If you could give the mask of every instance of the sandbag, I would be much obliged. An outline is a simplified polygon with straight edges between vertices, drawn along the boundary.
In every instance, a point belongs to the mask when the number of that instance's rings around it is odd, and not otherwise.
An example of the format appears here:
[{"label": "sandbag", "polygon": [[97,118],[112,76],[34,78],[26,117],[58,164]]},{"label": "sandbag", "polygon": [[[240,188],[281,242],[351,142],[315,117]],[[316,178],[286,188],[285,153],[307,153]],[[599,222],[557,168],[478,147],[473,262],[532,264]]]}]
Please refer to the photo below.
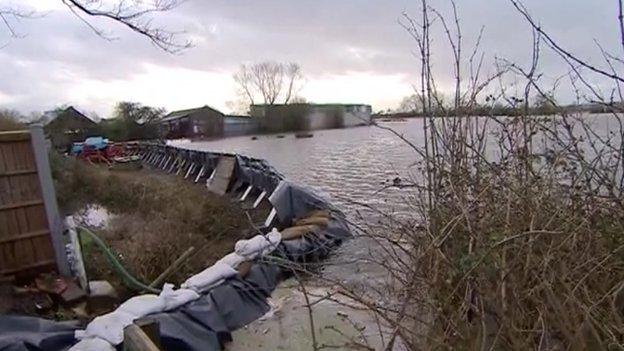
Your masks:
[{"label": "sandbag", "polygon": [[329,218],[331,214],[330,215],[330,211],[326,209],[321,209],[323,210],[313,210],[307,213],[305,217],[304,218],[320,217],[325,218]]},{"label": "sandbag", "polygon": [[174,290],[172,284],[165,284],[159,298],[163,301],[164,309],[158,312],[166,311],[170,311],[179,307],[187,303],[198,299],[200,296],[196,291],[189,289],[180,289]]},{"label": "sandbag", "polygon": [[[123,342],[123,331],[125,327],[133,323],[135,316],[122,311],[116,310],[116,311],[97,317],[87,325],[86,330],[82,331],[79,330],[75,332],[76,339],[80,340],[92,338],[100,338],[107,341],[113,345],[117,345]],[[72,347],[71,351],[76,351]]]},{"label": "sandbag", "polygon": [[246,258],[242,256],[237,254],[236,252],[233,252],[229,254],[220,259],[217,263],[222,263],[226,264],[235,269],[242,263],[246,261]]},{"label": "sandbag", "polygon": [[288,228],[282,230],[282,240],[285,241],[296,239],[301,237],[308,233],[320,231],[320,227],[316,225],[305,225],[303,226],[296,226]]},{"label": "sandbag", "polygon": [[121,311],[126,313],[137,318],[150,314],[162,312],[165,308],[164,300],[160,298],[160,296],[152,294],[146,294],[132,297],[120,305],[117,309],[117,311]]},{"label": "sandbag", "polygon": [[280,243],[282,237],[280,232],[275,227],[271,232],[264,236],[262,235],[258,235],[248,240],[240,240],[235,245],[235,252],[241,256],[248,260],[252,260],[260,256],[266,255],[274,251]]},{"label": "sandbag", "polygon": [[227,264],[220,262],[218,262],[201,272],[187,279],[181,286],[184,289],[190,289],[200,293],[206,291],[206,290],[227,278],[231,277],[237,274],[236,270]]},{"label": "sandbag", "polygon": [[296,221],[294,222],[295,226],[312,225],[317,225],[323,228],[327,227],[329,223],[329,218],[325,217],[307,217],[309,218],[304,218]]},{"label": "sandbag", "polygon": [[93,338],[83,339],[72,347],[69,351],[116,351],[115,347],[114,347],[107,341],[97,337]]}]

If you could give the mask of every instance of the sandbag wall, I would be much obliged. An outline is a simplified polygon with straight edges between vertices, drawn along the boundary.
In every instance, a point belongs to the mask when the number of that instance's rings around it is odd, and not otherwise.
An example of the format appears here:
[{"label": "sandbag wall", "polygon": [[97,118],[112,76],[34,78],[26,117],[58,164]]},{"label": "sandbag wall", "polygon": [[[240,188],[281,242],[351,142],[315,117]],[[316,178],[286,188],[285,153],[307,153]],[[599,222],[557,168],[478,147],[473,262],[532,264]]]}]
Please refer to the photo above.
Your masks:
[{"label": "sandbag wall", "polygon": [[[225,342],[232,341],[231,332],[255,321],[270,310],[267,299],[281,281],[288,278],[298,269],[306,269],[306,263],[315,263],[323,259],[335,248],[351,235],[343,214],[309,189],[289,182],[276,170],[265,161],[238,155],[189,150],[160,144],[142,143],[133,146],[145,165],[183,177],[191,182],[209,182],[223,157],[236,159],[229,188],[230,194],[251,193],[257,194],[259,200],[267,199],[271,206],[271,212],[261,229],[265,234],[275,225],[279,230],[292,226],[298,219],[306,217],[310,212],[320,210],[330,214],[326,225],[299,238],[281,241],[277,248],[269,255],[255,260],[244,277],[236,275],[226,280],[195,300],[172,311],[149,315],[159,323],[162,345],[164,350],[221,350]],[[76,342],[74,331],[81,328],[75,324],[48,321],[33,317],[0,316],[0,349],[21,350],[65,350]]]}]

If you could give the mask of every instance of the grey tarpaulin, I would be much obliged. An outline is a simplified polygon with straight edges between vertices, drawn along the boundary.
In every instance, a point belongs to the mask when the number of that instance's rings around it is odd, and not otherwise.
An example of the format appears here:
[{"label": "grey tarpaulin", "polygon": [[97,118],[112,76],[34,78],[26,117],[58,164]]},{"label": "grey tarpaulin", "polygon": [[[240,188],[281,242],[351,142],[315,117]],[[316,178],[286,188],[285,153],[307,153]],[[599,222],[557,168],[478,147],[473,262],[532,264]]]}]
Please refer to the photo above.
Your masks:
[{"label": "grey tarpaulin", "polygon": [[304,216],[312,210],[321,209],[330,209],[337,213],[340,213],[330,205],[328,201],[317,195],[311,189],[294,184],[288,181],[284,180],[279,185],[270,197],[269,200],[273,206],[277,210],[277,214],[279,218],[284,224],[295,218],[300,218]]},{"label": "grey tarpaulin", "polygon": [[[150,316],[159,322],[163,346],[167,350],[211,351],[221,349],[224,342],[231,341],[231,331],[241,328],[264,315],[270,309],[265,299],[270,296],[279,282],[290,276],[293,268],[280,264],[278,260],[268,257],[255,262],[245,279],[234,276],[198,299],[170,312],[155,314]],[[283,180],[283,176],[264,161],[245,157],[237,157],[237,181],[244,181],[273,194],[269,200],[275,208],[281,223],[289,225],[293,219],[302,217],[310,211],[320,209],[330,209],[331,215],[328,227],[299,239],[282,242],[271,256],[300,263],[317,262],[327,256],[334,248],[351,235],[343,214],[331,206],[329,202],[317,195],[311,190]],[[73,332],[78,328],[75,324],[51,321],[33,317],[4,316],[0,316],[0,351],[63,351],[75,343]],[[183,156],[211,167],[222,154],[186,150]],[[179,149],[158,145],[157,151],[177,154]]]},{"label": "grey tarpaulin", "polygon": [[64,350],[68,348],[76,342],[74,338],[74,330],[78,328],[76,322],[57,322],[34,317],[3,315],[0,318],[0,350],[7,351],[58,350]]},{"label": "grey tarpaulin", "polygon": [[264,190],[270,193],[275,189],[284,177],[265,161],[246,157],[240,155],[236,155],[236,160],[235,175],[236,179],[243,182]]}]

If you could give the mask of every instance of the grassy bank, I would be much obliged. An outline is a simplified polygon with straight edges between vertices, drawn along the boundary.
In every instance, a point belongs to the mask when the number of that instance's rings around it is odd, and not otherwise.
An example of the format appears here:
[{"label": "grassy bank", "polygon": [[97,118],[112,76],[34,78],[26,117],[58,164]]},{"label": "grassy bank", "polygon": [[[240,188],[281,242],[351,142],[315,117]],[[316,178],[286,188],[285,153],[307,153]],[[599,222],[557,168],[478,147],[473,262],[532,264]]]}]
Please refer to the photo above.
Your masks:
[{"label": "grassy bank", "polygon": [[[179,283],[190,275],[200,271],[232,250],[235,242],[245,236],[248,225],[247,217],[238,206],[228,199],[211,194],[203,187],[173,176],[147,170],[128,172],[113,172],[104,167],[87,164],[81,161],[53,155],[52,166],[59,205],[65,214],[72,214],[90,204],[96,204],[105,208],[113,215],[106,227],[95,231],[116,253],[125,267],[141,281],[148,283],[153,280],[191,246],[199,251],[175,274],[168,281]],[[112,273],[103,255],[90,245],[86,245],[85,255],[88,274],[91,279],[107,279],[120,283]]]}]

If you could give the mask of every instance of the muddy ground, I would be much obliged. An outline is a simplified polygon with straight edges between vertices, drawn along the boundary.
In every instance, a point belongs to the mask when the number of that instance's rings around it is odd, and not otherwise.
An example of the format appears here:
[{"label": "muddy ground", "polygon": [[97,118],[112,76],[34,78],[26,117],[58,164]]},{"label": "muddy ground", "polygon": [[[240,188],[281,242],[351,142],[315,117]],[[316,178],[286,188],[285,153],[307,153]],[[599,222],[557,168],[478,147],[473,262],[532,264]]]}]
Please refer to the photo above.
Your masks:
[{"label": "muddy ground", "polygon": [[[196,249],[196,254],[166,281],[179,284],[193,274],[199,272],[233,250],[235,242],[250,235],[250,222],[240,204],[227,197],[221,197],[211,193],[203,186],[181,178],[154,170],[114,171],[100,165],[92,165],[78,160],[55,156],[52,160],[54,177],[59,205],[64,215],[73,215],[89,208],[95,208],[106,214],[107,220],[91,229],[108,244],[128,271],[141,281],[148,284],[167,268],[185,251],[192,246]],[[83,245],[86,266],[89,279],[105,279],[111,281],[125,296],[130,294],[112,271],[106,259],[89,240],[85,238]],[[248,213],[253,221],[260,220],[264,214],[261,210]]]}]

